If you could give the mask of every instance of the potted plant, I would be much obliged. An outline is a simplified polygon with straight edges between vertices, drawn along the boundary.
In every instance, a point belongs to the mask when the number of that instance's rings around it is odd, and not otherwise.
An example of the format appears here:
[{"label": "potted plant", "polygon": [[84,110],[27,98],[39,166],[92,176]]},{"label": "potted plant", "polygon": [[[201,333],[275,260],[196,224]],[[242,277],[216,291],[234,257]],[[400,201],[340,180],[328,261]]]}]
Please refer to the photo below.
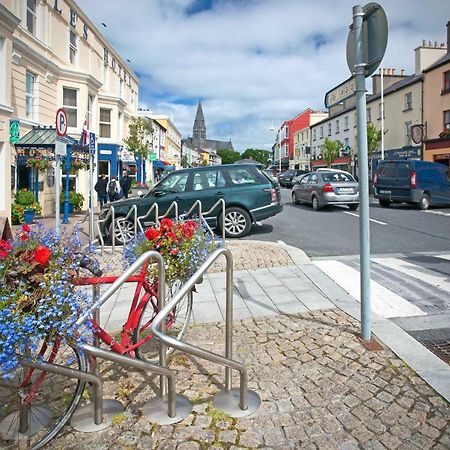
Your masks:
[{"label": "potted plant", "polygon": [[29,158],[26,162],[26,166],[29,167],[33,168],[39,171],[43,172],[47,170],[50,164],[49,160],[40,157],[38,158]]},{"label": "potted plant", "polygon": [[74,159],[76,160],[71,161],[70,172],[71,174],[75,174],[80,170],[88,170],[89,168],[89,163],[83,161],[79,159]]},{"label": "potted plant", "polygon": [[41,210],[41,205],[38,203],[36,201],[33,193],[25,189],[18,191],[15,196],[15,201],[11,207],[11,211],[12,219],[14,224],[20,224],[24,222],[29,224],[33,221],[36,214],[40,214]]},{"label": "potted plant", "polygon": [[[80,193],[73,191],[69,191],[69,213],[72,213],[74,211],[81,211],[84,201],[84,196]],[[64,206],[65,198],[65,192],[62,192],[60,196],[60,204]]]}]

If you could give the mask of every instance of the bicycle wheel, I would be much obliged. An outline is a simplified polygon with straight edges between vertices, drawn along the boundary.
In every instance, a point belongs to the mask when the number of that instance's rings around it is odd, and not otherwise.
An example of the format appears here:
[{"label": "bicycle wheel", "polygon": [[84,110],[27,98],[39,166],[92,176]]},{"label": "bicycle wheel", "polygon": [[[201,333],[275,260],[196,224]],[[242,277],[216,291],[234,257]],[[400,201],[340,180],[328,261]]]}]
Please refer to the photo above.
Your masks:
[{"label": "bicycle wheel", "polygon": [[[34,369],[24,366],[20,366],[8,374],[8,378],[0,378],[0,448],[5,449],[22,448],[40,449],[56,436],[71,417],[81,397],[85,386],[85,382],[48,372],[41,369]],[[79,354],[76,349],[58,340],[54,342],[43,341],[34,359],[84,371],[88,371],[88,364],[85,356]]]},{"label": "bicycle wheel", "polygon": [[[157,304],[157,299],[153,297],[147,301],[138,320],[138,322],[133,334],[133,342],[136,344],[142,341],[142,344],[136,348],[136,354],[139,359],[150,362],[157,362],[159,353],[159,341],[156,340],[150,330],[152,322],[158,311]],[[178,304],[167,318],[166,325],[166,334],[178,340],[182,340],[190,321],[192,310],[192,296],[186,295]],[[182,285],[181,282],[176,282],[167,291],[166,298],[167,303],[179,289]],[[171,347],[167,347],[167,354],[172,353],[174,349]]]}]

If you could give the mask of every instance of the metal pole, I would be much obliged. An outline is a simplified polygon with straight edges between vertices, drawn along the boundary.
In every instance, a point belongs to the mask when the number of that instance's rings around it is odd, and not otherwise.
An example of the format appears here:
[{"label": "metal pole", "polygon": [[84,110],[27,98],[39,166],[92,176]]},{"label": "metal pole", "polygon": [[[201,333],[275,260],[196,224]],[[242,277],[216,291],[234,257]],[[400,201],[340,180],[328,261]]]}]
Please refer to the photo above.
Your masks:
[{"label": "metal pole", "polygon": [[65,190],[64,212],[63,217],[63,221],[64,225],[69,223],[68,219],[69,211],[69,183],[70,161],[70,148],[68,145],[66,148],[65,167],[66,171]]},{"label": "metal pole", "polygon": [[361,332],[363,340],[371,340],[371,309],[370,286],[370,244],[369,211],[368,168],[367,136],[366,119],[366,101],[365,68],[363,50],[363,36],[362,29],[364,13],[361,5],[353,6],[353,28],[355,39],[355,70],[356,92],[357,125],[358,143],[358,155],[360,210],[360,219],[359,223],[360,233],[360,279],[361,301]]},{"label": "metal pole", "polygon": [[[160,311],[164,308],[165,302],[165,289],[166,291],[164,268],[162,264],[158,264],[158,305],[158,311]],[[164,368],[167,368],[167,357],[166,346],[161,340],[159,343],[159,365]],[[168,379],[164,376],[160,374],[160,396],[162,397],[168,394]],[[165,334],[165,324],[161,323],[159,330],[162,334]],[[173,405],[168,407],[171,408],[175,406]]]},{"label": "metal pole", "polygon": [[278,149],[279,163],[279,173],[281,173],[281,153],[280,136],[280,130],[278,130],[277,133],[277,145]]},{"label": "metal pole", "polygon": [[384,76],[383,78],[384,72],[384,68],[381,68],[381,159],[384,160]]},{"label": "metal pole", "polygon": [[[232,359],[233,350],[232,346],[233,324],[233,267],[232,260],[227,253],[225,255],[227,259],[226,270],[226,307],[225,350],[225,355],[228,359]],[[225,390],[230,391],[232,388],[232,375],[231,368],[227,366],[225,368]],[[245,405],[245,401],[242,403]]]},{"label": "metal pole", "polygon": [[56,154],[55,159],[55,193],[56,197],[55,212],[55,229],[57,234],[60,235],[60,202],[61,180],[61,163],[60,156]]},{"label": "metal pole", "polygon": [[92,246],[95,237],[94,226],[94,162],[95,146],[93,151],[89,148],[90,157],[89,176],[89,188],[90,186],[89,195],[89,241]]}]

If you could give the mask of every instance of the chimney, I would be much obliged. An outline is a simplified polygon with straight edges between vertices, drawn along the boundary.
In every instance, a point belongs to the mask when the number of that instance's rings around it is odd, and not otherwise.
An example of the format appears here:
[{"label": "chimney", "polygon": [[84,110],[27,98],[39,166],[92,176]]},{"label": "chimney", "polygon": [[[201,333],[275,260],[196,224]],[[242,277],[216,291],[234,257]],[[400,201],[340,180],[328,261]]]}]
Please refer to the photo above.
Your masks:
[{"label": "chimney", "polygon": [[395,68],[393,68],[392,71],[392,75],[395,75]]},{"label": "chimney", "polygon": [[450,51],[450,20],[449,20],[446,25],[447,27],[447,53],[449,53]]},{"label": "chimney", "polygon": [[401,76],[404,76],[405,74],[405,70],[403,69],[401,69]]}]

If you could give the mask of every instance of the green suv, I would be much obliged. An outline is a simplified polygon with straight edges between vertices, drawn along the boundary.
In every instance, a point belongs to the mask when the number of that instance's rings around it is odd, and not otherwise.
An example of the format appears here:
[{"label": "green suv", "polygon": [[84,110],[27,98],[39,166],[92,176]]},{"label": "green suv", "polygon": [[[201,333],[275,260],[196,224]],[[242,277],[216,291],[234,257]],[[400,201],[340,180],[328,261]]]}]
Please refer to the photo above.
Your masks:
[{"label": "green suv", "polygon": [[[239,238],[245,236],[249,233],[252,223],[263,220],[277,214],[282,211],[280,188],[277,182],[271,179],[255,164],[235,164],[228,165],[208,166],[178,170],[169,174],[151,189],[145,196],[138,198],[129,198],[106,204],[102,210],[100,219],[105,218],[111,206],[114,206],[116,221],[126,216],[134,204],[137,208],[137,216],[144,216],[154,203],[158,204],[159,216],[165,215],[173,201],[178,203],[178,214],[186,213],[197,200],[201,201],[203,213],[209,210],[222,197],[225,202],[225,212],[224,225],[226,238]],[[220,229],[222,210],[220,206],[205,217],[211,226]],[[122,229],[128,241],[134,233],[134,224],[128,220],[122,223]],[[101,223],[101,231],[104,238],[109,239],[112,231],[111,221]],[[153,214],[141,224],[144,228],[152,224]],[[122,236],[116,225],[115,230],[117,243],[121,243]],[[172,217],[174,213],[173,208],[167,216]]]}]

